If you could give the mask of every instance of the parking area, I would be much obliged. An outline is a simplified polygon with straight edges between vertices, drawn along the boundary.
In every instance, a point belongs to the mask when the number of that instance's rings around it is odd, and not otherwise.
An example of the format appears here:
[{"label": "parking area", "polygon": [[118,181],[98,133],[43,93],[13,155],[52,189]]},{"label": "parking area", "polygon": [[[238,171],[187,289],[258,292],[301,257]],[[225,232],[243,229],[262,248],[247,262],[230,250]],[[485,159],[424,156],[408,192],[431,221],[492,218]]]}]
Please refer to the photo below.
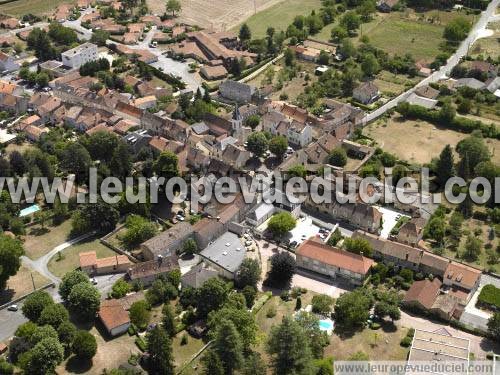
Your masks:
[{"label": "parking area", "polygon": [[325,294],[333,298],[338,298],[342,294],[351,290],[353,288],[347,284],[339,279],[333,279],[325,277],[321,275],[312,273],[302,269],[298,269],[292,280],[292,287],[298,287],[305,288],[316,293]]},{"label": "parking area", "polygon": [[383,216],[382,221],[383,219],[383,226],[380,235],[381,238],[388,238],[391,231],[394,227],[400,218],[404,216],[411,217],[398,211],[393,210],[385,207],[381,207],[377,206],[376,208],[380,211]]},{"label": "parking area", "polygon": [[302,218],[297,219],[296,227],[290,232],[290,243],[292,244],[296,243],[298,245],[308,238],[320,235],[320,227],[314,224],[312,219],[307,216]]}]

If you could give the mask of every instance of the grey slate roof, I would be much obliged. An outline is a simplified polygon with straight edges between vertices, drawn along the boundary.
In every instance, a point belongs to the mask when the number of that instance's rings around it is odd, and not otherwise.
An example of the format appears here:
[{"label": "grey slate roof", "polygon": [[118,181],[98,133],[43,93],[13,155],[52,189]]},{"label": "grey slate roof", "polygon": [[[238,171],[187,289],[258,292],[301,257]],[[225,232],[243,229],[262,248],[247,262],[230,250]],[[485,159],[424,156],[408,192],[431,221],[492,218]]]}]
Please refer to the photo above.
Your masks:
[{"label": "grey slate roof", "polygon": [[246,253],[246,249],[240,238],[235,234],[230,232],[226,232],[201,252],[200,255],[210,261],[224,269],[232,273],[237,271],[245,257]]},{"label": "grey slate roof", "polygon": [[201,263],[193,267],[193,268],[189,271],[181,277],[181,283],[183,287],[190,287],[197,288],[201,287],[204,283],[210,279],[218,276],[218,272],[214,270],[205,267],[203,263]]}]

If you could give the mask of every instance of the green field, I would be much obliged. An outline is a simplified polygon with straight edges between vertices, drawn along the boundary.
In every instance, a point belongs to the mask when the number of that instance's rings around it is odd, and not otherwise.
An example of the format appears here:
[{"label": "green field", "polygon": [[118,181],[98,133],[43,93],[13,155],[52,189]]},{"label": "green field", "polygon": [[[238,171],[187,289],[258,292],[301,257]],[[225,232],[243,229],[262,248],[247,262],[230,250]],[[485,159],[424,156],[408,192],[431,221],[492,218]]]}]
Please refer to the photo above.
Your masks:
[{"label": "green field", "polygon": [[110,257],[111,256],[116,255],[116,253],[107,247],[100,243],[99,239],[90,239],[69,247],[61,251],[61,259],[57,254],[49,261],[48,268],[50,272],[59,277],[61,277],[66,273],[79,267],[79,253],[83,252],[94,251],[96,252],[98,258]]},{"label": "green field", "polygon": [[0,13],[11,15],[15,17],[19,17],[26,14],[31,13],[37,15],[49,15],[53,13],[59,4],[66,3],[71,3],[75,1],[69,0],[18,0],[9,3],[0,5]]},{"label": "green field", "polygon": [[[423,59],[427,61],[431,61],[441,52],[440,47],[441,43],[444,42],[443,33],[446,24],[456,17],[463,16],[473,21],[473,17],[460,12],[444,12],[432,11],[421,13],[416,13],[410,9],[404,12],[395,12],[387,14],[377,13],[371,22],[363,24],[358,34],[352,41],[359,44],[359,40],[362,35],[368,36],[371,44],[393,55],[396,54],[402,55],[410,52],[416,60]],[[321,32],[312,37],[323,41],[329,41],[332,29],[335,25],[335,23],[323,28]]]},{"label": "green field", "polygon": [[[260,38],[265,36],[268,27],[274,27],[277,31],[281,30],[285,31],[291,23],[296,15],[309,15],[312,10],[319,10],[321,6],[321,0],[286,0],[258,13],[246,20],[246,22],[251,29],[253,38]],[[240,28],[240,24],[232,30],[237,32]]]}]

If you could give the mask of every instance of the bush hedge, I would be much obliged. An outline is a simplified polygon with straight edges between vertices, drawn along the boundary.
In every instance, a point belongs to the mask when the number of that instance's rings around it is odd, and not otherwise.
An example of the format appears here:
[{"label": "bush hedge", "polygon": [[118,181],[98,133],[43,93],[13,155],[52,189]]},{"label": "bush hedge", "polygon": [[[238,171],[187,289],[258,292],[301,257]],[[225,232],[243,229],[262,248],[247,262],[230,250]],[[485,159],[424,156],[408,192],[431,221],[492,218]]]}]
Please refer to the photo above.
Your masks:
[{"label": "bush hedge", "polygon": [[494,124],[486,124],[480,121],[473,120],[463,117],[454,116],[451,120],[443,115],[442,111],[431,110],[418,105],[413,105],[406,102],[397,104],[396,111],[406,118],[415,119],[420,119],[449,129],[466,133],[470,133],[476,130],[480,130],[485,138],[486,137],[500,139],[500,132]]},{"label": "bush hedge", "polygon": [[500,309],[500,289],[495,287],[494,285],[488,284],[483,287],[478,297],[478,304],[486,307],[490,307],[496,310]]}]

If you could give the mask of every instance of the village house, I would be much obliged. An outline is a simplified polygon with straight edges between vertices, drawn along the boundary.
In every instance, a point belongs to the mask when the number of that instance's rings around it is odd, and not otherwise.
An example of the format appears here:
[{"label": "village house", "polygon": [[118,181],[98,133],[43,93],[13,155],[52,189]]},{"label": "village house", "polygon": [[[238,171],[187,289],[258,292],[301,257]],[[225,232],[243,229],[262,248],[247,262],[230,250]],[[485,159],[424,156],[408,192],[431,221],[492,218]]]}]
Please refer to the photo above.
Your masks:
[{"label": "village house", "polygon": [[398,233],[396,237],[398,242],[399,242],[413,246],[416,246],[422,238],[423,232],[426,222],[426,220],[422,218],[412,218],[401,226]]},{"label": "village house", "polygon": [[141,248],[144,259],[149,260],[153,260],[161,256],[165,257],[173,254],[180,249],[183,243],[193,235],[193,227],[188,222],[180,222],[171,228],[148,240],[141,244]]},{"label": "village house", "polygon": [[19,20],[13,17],[8,17],[1,20],[0,21],[0,27],[7,29],[15,29],[19,27]]},{"label": "village house", "polygon": [[392,11],[394,7],[398,4],[400,0],[380,0],[376,3],[378,11],[388,13]]},{"label": "village house", "polygon": [[304,121],[299,121],[293,118],[288,117],[281,112],[274,110],[270,110],[264,114],[261,119],[263,128],[265,131],[269,131],[273,135],[280,135],[286,137],[289,143],[300,147],[304,147],[311,143],[312,139],[312,129],[310,125]]},{"label": "village house", "polygon": [[218,276],[218,271],[214,270],[207,266],[203,262],[195,266],[181,277],[181,284],[182,288],[190,287],[193,288],[199,288],[207,281],[213,278]]},{"label": "village house", "polygon": [[41,128],[36,126],[30,125],[28,125],[23,131],[26,136],[27,139],[32,142],[36,142],[40,140],[41,137],[50,131],[46,128]]},{"label": "village house", "polygon": [[3,72],[10,72],[18,70],[21,66],[15,61],[13,57],[9,55],[2,52],[0,52],[0,71]]},{"label": "village house", "polygon": [[111,337],[115,337],[120,335],[126,332],[130,326],[131,322],[130,321],[129,315],[122,305],[119,300],[113,299],[102,301],[98,312],[98,316],[100,320],[104,326],[106,330]]},{"label": "village house", "polygon": [[80,68],[83,65],[88,62],[93,61],[98,59],[98,50],[97,45],[90,43],[85,43],[74,48],[64,52],[61,55],[62,63],[66,66],[76,69]]},{"label": "village house", "polygon": [[219,85],[219,94],[225,99],[231,102],[242,103],[247,103],[251,101],[256,91],[255,87],[248,84],[242,83],[232,80],[226,80]]},{"label": "village house", "polygon": [[200,70],[201,75],[206,79],[209,80],[218,80],[223,78],[227,76],[228,72],[226,68],[222,65],[211,66],[209,65],[204,65]]},{"label": "village house", "polygon": [[246,255],[246,247],[236,233],[229,232],[225,232],[212,243],[207,246],[204,250],[200,252],[200,255],[206,265],[216,270],[220,276],[230,280],[234,279],[235,275]]},{"label": "village house", "polygon": [[294,46],[290,48],[295,52],[295,53],[298,59],[299,59],[311,62],[315,62],[319,57],[321,53],[321,51],[322,50],[311,47],[301,46]]},{"label": "village house", "polygon": [[361,84],[353,90],[353,98],[359,102],[366,105],[373,103],[380,98],[380,93],[378,88],[373,82],[369,81]]},{"label": "village house", "polygon": [[351,253],[319,242],[315,240],[308,239],[301,244],[296,250],[296,258],[297,266],[335,279],[337,278],[345,280],[354,285],[361,285],[375,262],[373,260],[358,254]]},{"label": "village house", "polygon": [[135,264],[128,269],[126,277],[130,282],[141,282],[144,287],[151,285],[159,276],[167,276],[172,271],[179,269],[178,259],[174,252],[174,254],[166,256],[158,256],[157,259]]},{"label": "village house", "polygon": [[85,272],[90,276],[117,273],[126,272],[132,264],[132,263],[126,255],[121,255],[117,254],[113,256],[98,259],[95,251],[85,252],[79,253],[79,262],[81,270]]}]

